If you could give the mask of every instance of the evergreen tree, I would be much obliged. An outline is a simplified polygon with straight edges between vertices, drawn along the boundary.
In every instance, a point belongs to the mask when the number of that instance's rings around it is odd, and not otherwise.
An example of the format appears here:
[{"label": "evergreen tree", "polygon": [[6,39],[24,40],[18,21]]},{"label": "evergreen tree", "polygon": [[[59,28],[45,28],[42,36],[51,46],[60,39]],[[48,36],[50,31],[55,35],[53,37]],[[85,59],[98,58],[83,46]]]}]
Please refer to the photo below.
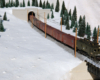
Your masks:
[{"label": "evergreen tree", "polygon": [[0,32],[4,32],[5,31],[2,21],[0,19]]},{"label": "evergreen tree", "polygon": [[53,2],[51,5],[51,12],[52,10],[53,8],[54,10],[53,6]]},{"label": "evergreen tree", "polygon": [[83,37],[85,33],[84,22],[82,20],[81,23],[79,26],[78,35],[81,37]]},{"label": "evergreen tree", "polygon": [[69,13],[70,18],[69,18],[71,21],[71,10],[70,8],[68,15]]},{"label": "evergreen tree", "polygon": [[35,0],[35,6],[38,7],[38,0]]},{"label": "evergreen tree", "polygon": [[27,6],[30,6],[30,0],[28,0]]},{"label": "evergreen tree", "polygon": [[25,1],[23,0],[23,7],[25,7]]},{"label": "evergreen tree", "polygon": [[76,32],[77,25],[77,21],[75,24],[74,30],[73,28],[73,32]]},{"label": "evergreen tree", "polygon": [[89,29],[89,25],[87,21],[87,25],[85,31],[86,36],[87,34]]},{"label": "evergreen tree", "polygon": [[15,6],[13,4],[13,0],[11,0],[11,7]]},{"label": "evergreen tree", "polygon": [[63,20],[64,22],[65,27],[66,26],[68,21],[69,21],[69,16],[67,16],[67,18]]},{"label": "evergreen tree", "polygon": [[64,13],[64,18],[66,21],[68,14],[67,8]]},{"label": "evergreen tree", "polygon": [[82,19],[81,15],[80,14],[79,21],[79,25],[81,23]]},{"label": "evergreen tree", "polygon": [[97,33],[96,28],[95,26],[93,33],[93,38],[94,40],[92,41],[97,42]]},{"label": "evergreen tree", "polygon": [[56,5],[55,12],[59,12],[59,7],[60,5],[59,0],[57,0]]},{"label": "evergreen tree", "polygon": [[5,0],[3,0],[3,7],[5,7]]},{"label": "evergreen tree", "polygon": [[24,4],[20,3],[20,7],[23,7],[23,5]]},{"label": "evergreen tree", "polygon": [[75,17],[75,21],[77,21],[77,14],[76,5],[74,8],[73,15],[74,19]]},{"label": "evergreen tree", "polygon": [[3,2],[3,0],[1,0],[0,5],[1,9],[2,8],[4,7]]},{"label": "evergreen tree", "polygon": [[9,7],[9,3],[7,2],[5,6],[6,6],[7,9]]},{"label": "evergreen tree", "polygon": [[16,5],[16,3],[14,1],[13,4],[14,8]]},{"label": "evergreen tree", "polygon": [[75,19],[72,15],[71,22],[71,27],[72,29],[75,24]]},{"label": "evergreen tree", "polygon": [[9,1],[9,7],[11,7],[11,3],[10,0]]},{"label": "evergreen tree", "polygon": [[54,18],[54,15],[52,10],[51,18]]},{"label": "evergreen tree", "polygon": [[34,2],[36,1],[32,0],[32,6],[34,6]]},{"label": "evergreen tree", "polygon": [[63,15],[65,10],[66,10],[64,1],[63,0],[62,8],[60,13],[60,17],[62,17],[62,15]]},{"label": "evergreen tree", "polygon": [[88,39],[90,40],[91,33],[90,26],[90,24],[88,27],[87,38]]},{"label": "evergreen tree", "polygon": [[5,11],[3,18],[3,20],[7,20],[6,12]]},{"label": "evergreen tree", "polygon": [[39,7],[42,7],[42,1],[40,0]]},{"label": "evergreen tree", "polygon": [[49,19],[49,13],[47,16],[47,19]]},{"label": "evergreen tree", "polygon": [[66,27],[67,30],[70,30],[69,21],[69,19],[68,19]]},{"label": "evergreen tree", "polygon": [[16,0],[15,3],[15,7],[18,7],[19,5],[19,0]]},{"label": "evergreen tree", "polygon": [[42,8],[45,9],[45,2],[44,0]]},{"label": "evergreen tree", "polygon": [[49,3],[48,0],[47,0],[46,4],[46,8],[48,8]]}]

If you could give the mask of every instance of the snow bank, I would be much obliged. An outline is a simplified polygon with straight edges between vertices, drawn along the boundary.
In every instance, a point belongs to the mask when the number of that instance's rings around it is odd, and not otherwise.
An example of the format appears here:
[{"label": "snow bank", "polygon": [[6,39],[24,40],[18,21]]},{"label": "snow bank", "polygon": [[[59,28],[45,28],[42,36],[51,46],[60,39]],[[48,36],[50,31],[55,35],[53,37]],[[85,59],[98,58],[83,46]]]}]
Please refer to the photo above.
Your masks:
[{"label": "snow bank", "polygon": [[[37,80],[62,80],[67,79],[65,80],[70,80],[69,78],[70,76],[69,71],[71,70],[79,64],[81,63],[81,61],[73,56],[68,52],[63,49],[63,48],[59,46],[54,42],[44,37],[45,35],[42,33],[40,33],[33,29],[31,27],[26,21],[21,21],[23,20],[18,19],[11,14],[11,8],[7,9],[0,9],[0,14],[3,15],[6,10],[7,14],[7,18],[11,20],[9,21],[4,21],[3,23],[6,30],[4,33],[0,32],[0,80]],[[65,48],[67,48],[66,46]]]}]

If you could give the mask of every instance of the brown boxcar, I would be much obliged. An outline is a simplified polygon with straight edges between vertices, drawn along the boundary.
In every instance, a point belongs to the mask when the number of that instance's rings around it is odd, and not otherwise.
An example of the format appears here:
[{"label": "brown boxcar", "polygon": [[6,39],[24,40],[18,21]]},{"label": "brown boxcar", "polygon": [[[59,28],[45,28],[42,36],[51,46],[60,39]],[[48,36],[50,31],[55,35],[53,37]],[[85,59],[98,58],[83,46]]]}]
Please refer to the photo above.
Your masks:
[{"label": "brown boxcar", "polygon": [[45,31],[45,23],[41,23],[40,25],[40,29],[43,31]]},{"label": "brown boxcar", "polygon": [[47,35],[48,33],[51,37],[53,34],[53,32],[54,28],[48,25],[47,25],[46,29]]},{"label": "brown boxcar", "polygon": [[71,34],[66,34],[66,32],[63,36],[63,43],[73,48],[75,47],[75,37],[70,35]]},{"label": "brown boxcar", "polygon": [[[46,29],[46,33],[58,40],[67,45],[73,48],[75,47],[75,37],[69,34],[62,32],[59,30],[48,25],[46,25],[47,26]],[[45,31],[45,25],[46,24],[40,21],[35,18],[34,17],[34,22],[35,26],[44,31]],[[78,38],[77,37],[77,39],[78,39]]]}]

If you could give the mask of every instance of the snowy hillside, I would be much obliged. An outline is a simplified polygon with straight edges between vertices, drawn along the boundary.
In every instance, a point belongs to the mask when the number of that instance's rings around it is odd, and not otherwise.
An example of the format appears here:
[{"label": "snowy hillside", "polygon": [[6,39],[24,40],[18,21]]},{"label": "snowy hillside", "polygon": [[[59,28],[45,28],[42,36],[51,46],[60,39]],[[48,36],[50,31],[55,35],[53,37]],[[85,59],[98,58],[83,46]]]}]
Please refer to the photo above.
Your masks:
[{"label": "snowy hillside", "polygon": [[100,5],[100,1],[98,0],[64,0],[66,5],[67,9],[72,9],[73,11],[75,5],[77,8],[77,13],[78,17],[81,15],[85,15],[86,17],[86,22],[89,22],[90,26],[91,24],[91,28],[93,31],[94,27],[98,27],[99,24],[100,26],[100,15],[99,17],[100,13],[100,8],[99,10],[100,6],[99,3]]},{"label": "snowy hillside", "polygon": [[[6,30],[5,32],[0,32],[0,80],[62,80],[67,79],[65,80],[70,80],[69,77],[69,71],[71,70],[79,64],[82,62],[80,60],[76,58],[68,52],[61,47],[59,46],[54,42],[46,38],[44,38],[44,34],[42,34],[36,31],[34,27],[33,30],[30,25],[25,21],[23,21],[14,17],[11,13],[11,9],[10,8],[8,9],[0,9],[0,14],[3,15],[5,11],[7,12],[7,16],[10,21],[4,21],[3,23]],[[65,48],[67,48],[66,46]]]},{"label": "snowy hillside", "polygon": [[[99,7],[100,1],[98,0],[64,0],[64,1],[65,1],[66,8],[69,10],[70,9],[72,9],[73,12],[74,6],[76,6],[77,10],[78,19],[81,14],[82,16],[85,15],[86,17],[86,22],[89,22],[90,26],[91,24],[91,28],[93,31],[94,27],[98,27],[99,24],[100,26],[100,15],[99,17],[100,13]],[[54,3],[54,7],[56,4],[56,0],[48,0],[50,2],[50,3]],[[60,1],[60,9],[62,5],[62,2],[63,0],[62,0],[58,0]],[[19,0],[19,2],[22,2],[23,0]],[[25,0],[26,1],[26,5],[27,5],[27,1],[29,0]],[[6,0],[7,3],[9,0]],[[42,0],[43,3],[44,0]],[[32,0],[29,1],[31,2]],[[46,2],[47,0],[45,0]]]}]

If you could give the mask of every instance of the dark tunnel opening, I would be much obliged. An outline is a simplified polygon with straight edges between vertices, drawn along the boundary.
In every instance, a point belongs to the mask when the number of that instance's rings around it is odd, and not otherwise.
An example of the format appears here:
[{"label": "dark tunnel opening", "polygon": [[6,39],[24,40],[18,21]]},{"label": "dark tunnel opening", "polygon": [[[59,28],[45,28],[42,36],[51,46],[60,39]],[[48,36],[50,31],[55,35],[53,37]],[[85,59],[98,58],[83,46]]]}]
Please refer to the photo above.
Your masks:
[{"label": "dark tunnel opening", "polygon": [[30,16],[33,14],[34,17],[35,15],[36,14],[32,11],[28,13],[28,21],[30,21]]}]

